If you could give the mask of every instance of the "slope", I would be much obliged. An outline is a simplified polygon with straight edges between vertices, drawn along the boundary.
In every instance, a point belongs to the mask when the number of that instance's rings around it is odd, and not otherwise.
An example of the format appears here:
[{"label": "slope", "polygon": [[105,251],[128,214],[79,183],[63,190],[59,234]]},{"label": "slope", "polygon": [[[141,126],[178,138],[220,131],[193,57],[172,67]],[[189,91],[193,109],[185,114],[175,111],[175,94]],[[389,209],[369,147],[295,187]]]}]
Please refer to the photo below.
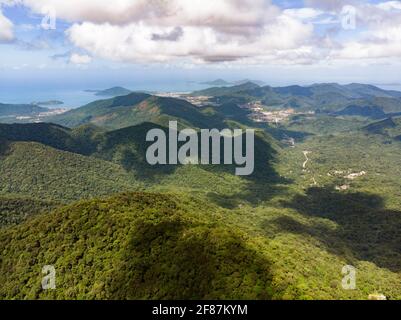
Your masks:
[{"label": "slope", "polygon": [[[262,184],[266,190],[271,190],[278,177],[272,166],[279,148],[277,142],[270,136],[262,131],[258,131],[255,137],[255,169],[253,175],[246,177],[235,176],[236,165],[162,165],[150,166],[146,160],[146,150],[153,143],[146,141],[147,132],[152,129],[162,129],[168,136],[168,128],[151,123],[143,123],[139,125],[107,132],[92,125],[86,125],[72,129],[50,124],[8,125],[0,127],[0,137],[4,142],[1,149],[0,166],[5,178],[1,181],[2,193],[10,193],[56,200],[72,200],[79,199],[81,191],[82,198],[134,189],[143,184],[150,188],[188,190],[194,190],[204,193],[209,193],[219,197],[237,195],[242,198],[248,195],[249,199],[258,198],[250,191]],[[100,184],[97,190],[95,183]],[[235,112],[239,110],[229,108]]]},{"label": "slope", "polygon": [[[394,113],[401,112],[401,92],[385,90],[379,88],[371,85],[359,84],[342,85],[334,83],[330,83],[314,84],[310,86],[300,86],[296,85],[283,87],[271,87],[267,86],[261,87],[251,83],[239,86],[216,88],[211,88],[200,91],[194,92],[193,95],[198,96],[203,95],[213,97],[213,102],[223,103],[232,102],[243,104],[253,101],[260,101],[267,106],[277,108],[294,108],[304,110],[312,110],[325,113],[338,112],[342,110],[344,114],[348,115],[348,113],[364,116],[377,116],[377,112],[390,113]],[[353,110],[349,111],[350,106]]]},{"label": "slope", "polygon": [[41,144],[30,142],[11,142],[0,156],[0,194],[12,194],[39,199],[69,201],[101,195],[109,194],[129,190],[135,190],[139,184],[118,165],[98,159],[55,149]]},{"label": "slope", "polygon": [[60,124],[64,126],[73,127],[90,123],[110,129],[118,129],[131,126],[145,122],[151,122],[162,125],[167,125],[169,120],[177,120],[181,126],[188,127],[207,128],[214,126],[219,128],[223,126],[223,119],[207,116],[200,109],[185,101],[180,99],[156,97],[140,93],[133,93],[129,95],[106,100],[100,100],[58,116],[48,119],[48,121]]},{"label": "slope", "polygon": [[394,138],[398,140],[400,140],[401,136],[401,117],[391,117],[384,120],[372,123],[364,127],[363,129],[366,133],[373,134],[381,135],[387,137]]},{"label": "slope", "polygon": [[[0,252],[2,252],[0,270],[0,298],[39,299],[151,299],[267,299],[271,297],[269,261],[257,251],[257,242],[252,241],[237,229],[226,227],[220,217],[221,211],[216,207],[182,196],[135,193],[122,195],[107,199],[82,202],[57,210],[49,215],[39,217],[17,227],[0,232]],[[57,290],[41,291],[41,267],[52,264],[57,270]],[[25,253],[21,256],[22,249]]]}]

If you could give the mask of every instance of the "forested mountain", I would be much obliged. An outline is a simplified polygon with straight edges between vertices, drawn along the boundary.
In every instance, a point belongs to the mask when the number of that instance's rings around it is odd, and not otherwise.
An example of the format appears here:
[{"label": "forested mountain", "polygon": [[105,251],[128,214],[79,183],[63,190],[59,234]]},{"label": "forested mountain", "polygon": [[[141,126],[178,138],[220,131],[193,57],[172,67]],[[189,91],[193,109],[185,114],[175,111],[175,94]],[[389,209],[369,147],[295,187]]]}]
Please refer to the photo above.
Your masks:
[{"label": "forested mountain", "polygon": [[253,101],[260,101],[267,106],[279,108],[293,108],[301,110],[310,110],[325,113],[337,113],[343,115],[355,115],[376,118],[384,116],[386,114],[401,112],[401,93],[396,91],[384,90],[371,85],[359,84],[341,85],[333,83],[329,84],[316,84],[309,86],[298,86],[298,85],[283,87],[260,86],[253,83],[247,83],[242,85],[230,87],[216,87],[192,93],[196,96],[213,96],[213,101],[221,103],[233,102],[238,104],[242,104]]},{"label": "forested mountain", "polygon": [[6,195],[10,194],[21,195],[25,197],[58,201],[70,201],[124,191],[135,190],[137,185],[134,179],[118,165],[92,157],[88,157],[78,154],[55,149],[42,144],[27,142],[13,142],[8,144],[7,148],[0,156],[0,194]]},{"label": "forested mountain", "polygon": [[401,136],[401,117],[397,117],[395,118],[388,118],[384,120],[372,123],[365,127],[364,128],[365,131],[371,134],[376,134],[394,138],[400,140]]},{"label": "forested mountain", "polygon": [[[58,200],[73,200],[82,197],[94,196],[120,191],[135,189],[143,183],[152,184],[166,180],[165,185],[171,184],[191,188],[191,180],[198,181],[192,185],[204,191],[219,190],[229,191],[229,187],[221,180],[236,181],[240,185],[247,182],[233,175],[235,166],[183,166],[179,165],[163,166],[150,166],[146,160],[146,150],[152,143],[146,141],[146,135],[149,130],[156,128],[162,129],[168,136],[168,128],[151,123],[142,124],[112,131],[104,131],[92,125],[86,125],[71,129],[52,124],[0,125],[0,139],[3,147],[0,154],[0,169],[4,178],[0,184],[0,193],[13,193]],[[254,174],[248,178],[259,180],[267,177],[276,178],[274,171],[270,166],[278,147],[276,141],[266,133],[261,131],[256,134],[255,147],[256,153]],[[52,187],[46,189],[45,184],[51,181]]]},{"label": "forested mountain", "polygon": [[[270,263],[258,249],[258,241],[249,239],[241,230],[230,228],[217,216],[223,212],[215,206],[197,202],[185,196],[136,193],[123,195],[107,199],[83,202],[57,210],[50,215],[38,217],[21,226],[0,233],[0,252],[3,252],[0,267],[0,298],[59,299],[267,299],[272,297]],[[60,275],[57,280],[57,290],[44,291],[35,288],[41,283],[36,268],[30,268],[32,264],[39,266],[45,263],[54,265]],[[13,274],[8,273],[9,268],[14,268]],[[26,284],[20,287],[21,279]],[[21,250],[27,253],[21,257]]]},{"label": "forested mountain", "polygon": [[223,127],[223,118],[209,116],[188,102],[180,99],[157,97],[142,93],[134,93],[127,95],[106,100],[96,101],[80,108],[72,110],[64,114],[48,119],[49,121],[70,127],[77,126],[90,123],[110,129],[118,129],[146,122],[151,122],[162,125],[168,125],[169,120],[178,120],[180,127],[188,127],[205,128],[214,127],[219,128]]},{"label": "forested mountain", "polygon": [[[398,98],[396,93],[359,85],[342,86],[334,84],[273,88],[247,83],[236,87],[210,89],[214,99],[221,102],[212,106],[196,107],[185,100],[159,97],[138,93],[97,101],[53,118],[54,123],[0,125],[0,298],[45,299],[360,299],[367,299],[370,294],[380,293],[391,299],[401,299],[400,271],[401,196],[399,160],[401,156],[401,117],[396,117]],[[169,120],[177,120],[180,128],[255,128],[255,172],[249,176],[235,176],[234,165],[148,165],[145,155],[150,142],[145,141],[148,130],[159,128],[167,134]],[[278,124],[255,123],[250,116],[252,111],[241,107],[241,103],[267,100],[276,101],[278,110],[289,107],[317,112],[293,114]],[[57,290],[45,291],[41,289],[41,267],[53,264],[57,271]],[[343,290],[342,285],[342,267],[352,264],[357,270],[358,284],[356,290]]]}]

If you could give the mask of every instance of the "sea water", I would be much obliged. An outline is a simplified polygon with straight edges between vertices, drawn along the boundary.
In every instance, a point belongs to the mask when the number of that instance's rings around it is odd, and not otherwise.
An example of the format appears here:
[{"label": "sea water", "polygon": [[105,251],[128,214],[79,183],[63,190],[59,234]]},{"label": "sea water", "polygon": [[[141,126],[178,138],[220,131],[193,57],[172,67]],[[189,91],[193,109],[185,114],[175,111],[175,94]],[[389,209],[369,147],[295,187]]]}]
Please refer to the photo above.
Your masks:
[{"label": "sea water", "polygon": [[[103,90],[115,86],[103,87],[91,86],[79,88],[68,88],[64,89],[48,87],[49,86],[32,88],[22,85],[4,87],[0,86],[0,103],[9,104],[29,104],[35,102],[60,101],[65,104],[59,105],[47,105],[44,107],[53,108],[66,108],[68,109],[81,107],[93,101],[110,98],[108,97],[96,96],[95,92],[88,92],[85,90]],[[180,82],[182,83],[136,84],[119,85],[133,91],[145,91],[150,93],[161,92],[190,92],[208,87],[195,82]]]}]

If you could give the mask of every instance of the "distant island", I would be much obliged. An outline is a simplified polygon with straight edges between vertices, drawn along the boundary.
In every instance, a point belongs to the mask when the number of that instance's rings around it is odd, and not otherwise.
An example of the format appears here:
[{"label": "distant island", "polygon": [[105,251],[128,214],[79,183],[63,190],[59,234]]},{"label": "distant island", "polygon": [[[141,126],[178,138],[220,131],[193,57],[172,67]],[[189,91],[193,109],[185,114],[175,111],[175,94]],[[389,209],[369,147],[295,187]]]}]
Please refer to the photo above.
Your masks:
[{"label": "distant island", "polygon": [[111,88],[103,90],[85,90],[85,92],[91,93],[95,93],[96,96],[102,96],[111,97],[127,95],[131,93],[132,93],[132,91],[128,89],[121,87],[115,87]]},{"label": "distant island", "polygon": [[203,82],[200,84],[215,86],[228,86],[232,84],[232,83],[226,81],[222,79],[218,79],[216,80],[207,82]]},{"label": "distant island", "polygon": [[256,80],[252,80],[246,79],[237,81],[229,82],[223,79],[217,79],[217,80],[205,82],[200,83],[200,84],[214,86],[223,86],[240,85],[251,82],[258,85],[262,86],[266,84],[262,81]]}]

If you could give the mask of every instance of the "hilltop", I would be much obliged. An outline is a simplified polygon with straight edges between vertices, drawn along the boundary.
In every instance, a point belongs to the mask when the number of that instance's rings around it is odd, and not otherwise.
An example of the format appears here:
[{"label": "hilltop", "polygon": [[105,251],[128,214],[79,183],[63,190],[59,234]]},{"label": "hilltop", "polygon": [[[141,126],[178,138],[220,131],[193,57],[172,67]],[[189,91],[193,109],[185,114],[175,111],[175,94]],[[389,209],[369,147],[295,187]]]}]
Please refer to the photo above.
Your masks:
[{"label": "hilltop", "polygon": [[251,82],[229,87],[214,87],[192,93],[195,96],[210,96],[214,98],[211,101],[219,103],[232,103],[243,104],[256,101],[260,101],[263,105],[275,108],[293,108],[305,111],[314,111],[327,114],[334,113],[339,115],[356,116],[360,116],[374,118],[380,118],[386,115],[401,112],[401,92],[381,89],[372,85],[358,84],[341,85],[335,83],[319,84],[315,84],[308,86],[299,86],[297,85],[282,87],[261,86]]},{"label": "hilltop", "polygon": [[[106,131],[92,125],[86,125],[72,129],[52,124],[0,125],[0,139],[3,143],[0,152],[0,170],[4,178],[0,183],[0,193],[37,197],[53,200],[75,200],[84,197],[96,196],[120,191],[135,190],[145,184],[152,187],[181,188],[223,194],[238,192],[252,182],[258,181],[266,186],[277,180],[277,176],[271,165],[279,147],[276,141],[266,133],[259,131],[255,138],[255,174],[245,178],[234,176],[235,166],[184,166],[180,165],[162,166],[150,166],[146,160],[146,151],[152,142],[146,142],[146,133],[153,128],[163,129],[167,134],[168,128],[152,123],[146,123],[111,131]],[[266,184],[261,182],[267,178]]]},{"label": "hilltop", "polygon": [[255,80],[251,80],[247,79],[235,81],[230,81],[230,82],[223,79],[219,79],[212,81],[202,82],[201,84],[207,85],[220,87],[234,85],[240,85],[251,82],[258,85],[263,86],[264,84],[264,82],[263,81]]},{"label": "hilltop", "polygon": [[49,122],[57,123],[65,126],[72,127],[90,123],[112,129],[118,129],[146,122],[152,122],[157,124],[166,126],[170,120],[177,120],[181,126],[187,127],[206,128],[213,126],[219,128],[223,127],[223,118],[219,117],[210,116],[199,108],[184,100],[172,98],[158,97],[142,93],[132,93],[128,95],[105,100],[96,101],[82,107],[48,119]]},{"label": "hilltop", "polygon": [[[230,228],[218,217],[222,210],[203,202],[199,203],[185,196],[136,193],[78,203],[67,207],[61,208],[46,216],[40,216],[22,225],[0,232],[0,252],[4,252],[0,269],[0,298],[39,299],[269,299],[272,294],[269,260],[258,249],[258,242],[250,239],[238,229]],[[57,290],[40,291],[40,266],[51,263],[58,271]],[[12,265],[14,271],[11,275],[8,271]],[[26,284],[19,287],[22,280]],[[20,255],[22,249],[26,254]]]}]

